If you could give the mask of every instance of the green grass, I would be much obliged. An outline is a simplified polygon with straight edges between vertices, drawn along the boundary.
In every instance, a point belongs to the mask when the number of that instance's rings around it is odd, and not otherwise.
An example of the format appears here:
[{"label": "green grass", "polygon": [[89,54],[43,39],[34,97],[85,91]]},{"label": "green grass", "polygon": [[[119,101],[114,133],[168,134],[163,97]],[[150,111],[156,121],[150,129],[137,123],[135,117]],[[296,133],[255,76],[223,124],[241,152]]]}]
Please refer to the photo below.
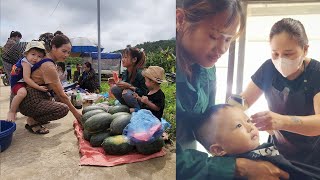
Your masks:
[{"label": "green grass", "polygon": [[[175,140],[176,138],[176,118],[175,120],[176,114],[176,85],[171,83],[161,84],[161,88],[165,95],[165,107],[164,111],[163,118],[171,124],[171,127],[168,131],[167,129],[170,139]],[[101,85],[101,89],[100,89],[102,94],[109,91],[110,88],[107,82],[102,82]],[[108,101],[112,104],[114,103],[114,99],[109,99]]]}]

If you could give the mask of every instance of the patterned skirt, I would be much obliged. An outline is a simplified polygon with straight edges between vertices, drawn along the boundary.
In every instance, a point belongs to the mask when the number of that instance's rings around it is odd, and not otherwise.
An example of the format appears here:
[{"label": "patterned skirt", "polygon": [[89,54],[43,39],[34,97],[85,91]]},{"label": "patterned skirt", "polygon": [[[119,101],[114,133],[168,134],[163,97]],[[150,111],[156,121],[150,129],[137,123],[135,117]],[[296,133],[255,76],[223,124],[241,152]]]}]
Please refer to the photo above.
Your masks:
[{"label": "patterned skirt", "polygon": [[21,113],[26,116],[33,118],[36,121],[40,123],[45,123],[49,121],[57,120],[67,115],[69,110],[68,106],[66,104],[59,102],[52,101],[50,95],[49,97],[48,93],[37,90],[30,87],[26,87],[27,91],[27,95],[24,99],[20,104],[19,108]]}]

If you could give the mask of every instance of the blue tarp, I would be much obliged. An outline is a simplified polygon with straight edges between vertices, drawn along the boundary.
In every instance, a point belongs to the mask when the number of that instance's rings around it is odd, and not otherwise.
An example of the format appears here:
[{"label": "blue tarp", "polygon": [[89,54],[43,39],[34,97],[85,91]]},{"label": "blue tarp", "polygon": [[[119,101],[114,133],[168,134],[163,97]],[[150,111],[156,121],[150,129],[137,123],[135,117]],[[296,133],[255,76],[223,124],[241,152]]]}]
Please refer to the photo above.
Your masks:
[{"label": "blue tarp", "polygon": [[[121,59],[121,54],[119,53],[101,53],[101,59]],[[82,56],[89,56],[89,57],[91,56],[93,60],[99,59],[98,58],[98,53],[96,52],[92,52],[94,53],[83,53]]]},{"label": "blue tarp", "polygon": [[[79,53],[84,52],[97,52],[98,50],[98,48],[94,46],[72,46],[72,48],[71,52],[81,52]],[[101,52],[103,49],[105,48],[101,48]]]}]

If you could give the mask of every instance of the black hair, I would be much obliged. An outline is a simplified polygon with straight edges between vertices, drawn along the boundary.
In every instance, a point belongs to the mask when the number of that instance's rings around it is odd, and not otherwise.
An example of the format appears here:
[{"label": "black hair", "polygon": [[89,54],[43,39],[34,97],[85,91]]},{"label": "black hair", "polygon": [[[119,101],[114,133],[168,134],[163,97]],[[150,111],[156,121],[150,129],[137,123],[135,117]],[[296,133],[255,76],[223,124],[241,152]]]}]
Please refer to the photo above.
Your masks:
[{"label": "black hair", "polygon": [[57,31],[53,34],[54,36],[59,35],[63,35],[63,33],[59,30]]},{"label": "black hair", "polygon": [[17,37],[22,38],[22,34],[18,31],[12,31],[10,34],[10,38],[15,37]]},{"label": "black hair", "polygon": [[283,18],[283,19],[277,22],[272,26],[269,37],[270,40],[270,42],[274,35],[275,35],[285,32],[292,38],[296,40],[299,45],[299,46],[303,48],[306,45],[308,45],[308,38],[306,34],[305,29],[303,25],[300,21],[290,18]]},{"label": "black hair", "polygon": [[61,68],[64,73],[65,69],[65,63],[63,62],[57,62],[57,66],[61,67]]},{"label": "black hair", "polygon": [[87,67],[91,70],[92,68],[92,64],[90,62],[86,62],[84,63],[86,66]]},{"label": "black hair", "polygon": [[49,52],[51,49],[51,42],[54,36],[52,33],[46,32],[48,33],[44,33],[39,36],[39,41],[43,41],[45,44],[46,51]]},{"label": "black hair", "polygon": [[56,35],[56,37],[55,35],[51,41],[51,45],[50,50],[51,50],[53,45],[56,47],[54,48],[59,48],[65,44],[69,44],[70,43],[71,45],[71,42],[69,38],[67,36],[63,35]]},{"label": "black hair", "polygon": [[212,144],[213,139],[208,140],[207,134],[205,135],[201,132],[203,127],[207,126],[210,121],[214,121],[215,119],[211,117],[217,114],[219,110],[223,109],[227,107],[233,107],[232,105],[226,104],[218,104],[208,108],[203,115],[199,116],[199,119],[194,120],[194,122],[192,122],[193,131],[195,134],[197,142],[198,140],[209,152],[209,149]]}]

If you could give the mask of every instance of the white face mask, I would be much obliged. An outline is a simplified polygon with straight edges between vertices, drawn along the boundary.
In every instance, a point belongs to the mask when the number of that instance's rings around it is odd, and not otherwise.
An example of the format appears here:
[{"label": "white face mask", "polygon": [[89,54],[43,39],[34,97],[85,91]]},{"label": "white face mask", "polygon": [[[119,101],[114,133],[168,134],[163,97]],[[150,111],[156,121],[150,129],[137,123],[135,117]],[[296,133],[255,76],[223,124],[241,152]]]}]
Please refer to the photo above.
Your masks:
[{"label": "white face mask", "polygon": [[285,58],[272,59],[272,61],[276,69],[280,72],[283,77],[286,77],[298,71],[302,64],[303,60],[303,56],[301,56],[294,60],[292,60]]}]

